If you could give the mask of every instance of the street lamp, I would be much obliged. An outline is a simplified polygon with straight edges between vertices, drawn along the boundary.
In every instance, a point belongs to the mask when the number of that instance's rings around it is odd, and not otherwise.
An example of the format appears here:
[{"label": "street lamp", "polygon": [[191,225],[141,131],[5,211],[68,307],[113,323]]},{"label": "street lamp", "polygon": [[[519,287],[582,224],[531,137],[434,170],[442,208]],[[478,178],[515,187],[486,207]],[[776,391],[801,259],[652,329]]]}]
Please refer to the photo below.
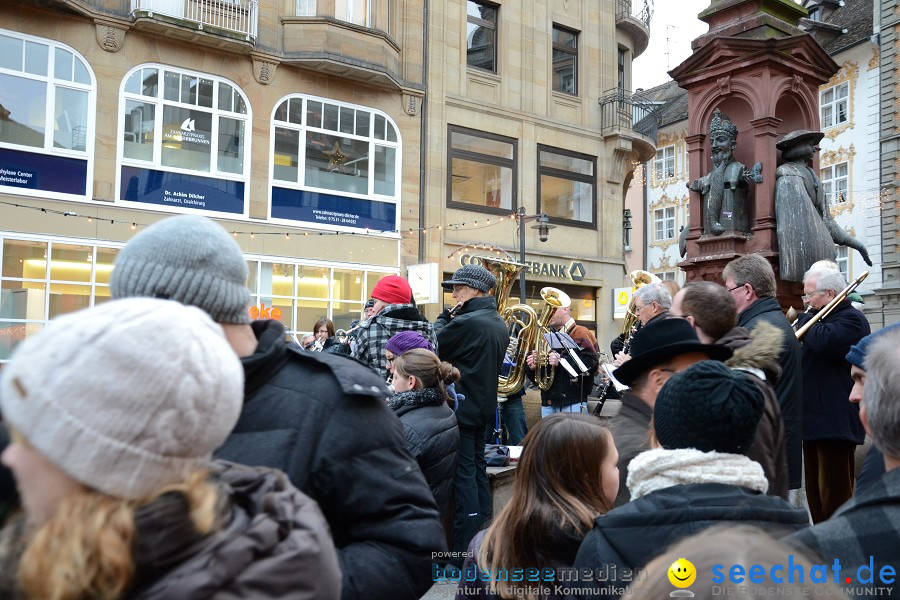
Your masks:
[{"label": "street lamp", "polygon": [[[525,223],[531,221],[538,221],[531,228],[537,230],[540,242],[545,242],[548,240],[549,230],[556,227],[556,225],[551,224],[548,216],[544,213],[537,215],[527,215],[524,206],[520,206],[517,211],[516,216],[519,224],[520,262],[525,265]],[[526,301],[525,288],[525,268],[519,273],[520,297],[520,301],[523,305]]]}]

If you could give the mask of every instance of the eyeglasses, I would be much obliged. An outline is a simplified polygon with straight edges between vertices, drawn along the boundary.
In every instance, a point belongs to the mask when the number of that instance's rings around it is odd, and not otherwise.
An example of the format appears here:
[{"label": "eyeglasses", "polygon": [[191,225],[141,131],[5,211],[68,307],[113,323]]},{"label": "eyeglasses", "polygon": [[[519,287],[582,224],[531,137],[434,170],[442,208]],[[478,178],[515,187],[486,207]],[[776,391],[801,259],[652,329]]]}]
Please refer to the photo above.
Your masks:
[{"label": "eyeglasses", "polygon": [[807,294],[803,294],[800,299],[807,300],[808,300],[815,296],[819,295],[823,293],[823,291],[817,291]]},{"label": "eyeglasses", "polygon": [[464,289],[469,287],[463,284],[455,284],[451,287],[453,292],[457,292]]},{"label": "eyeglasses", "polygon": [[727,292],[731,292],[739,288],[743,288],[746,284],[745,282],[745,284],[737,285],[731,288],[727,288]]}]

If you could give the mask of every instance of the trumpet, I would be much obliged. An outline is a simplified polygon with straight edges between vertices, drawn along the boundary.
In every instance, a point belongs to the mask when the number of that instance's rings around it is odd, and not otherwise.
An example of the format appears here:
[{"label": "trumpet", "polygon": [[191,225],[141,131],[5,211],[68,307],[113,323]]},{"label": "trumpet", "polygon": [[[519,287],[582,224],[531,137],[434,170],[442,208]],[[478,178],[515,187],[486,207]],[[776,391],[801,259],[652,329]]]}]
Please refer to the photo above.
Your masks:
[{"label": "trumpet", "polygon": [[356,332],[360,329],[364,321],[361,321],[356,325],[347,330],[342,329],[338,329],[335,333],[335,337],[339,339],[343,344],[349,338],[356,336]]}]

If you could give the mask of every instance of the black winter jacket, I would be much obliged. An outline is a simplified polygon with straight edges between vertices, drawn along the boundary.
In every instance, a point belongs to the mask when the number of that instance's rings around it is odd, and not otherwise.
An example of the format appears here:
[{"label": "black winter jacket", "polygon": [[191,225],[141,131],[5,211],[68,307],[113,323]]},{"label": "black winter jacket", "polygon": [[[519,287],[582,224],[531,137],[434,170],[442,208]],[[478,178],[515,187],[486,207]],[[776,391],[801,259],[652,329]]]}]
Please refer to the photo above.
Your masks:
[{"label": "black winter jacket", "polygon": [[498,312],[495,298],[491,296],[479,296],[466,301],[451,319],[448,308],[434,322],[440,359],[450,363],[460,371],[461,377],[455,387],[466,397],[457,410],[457,419],[460,427],[474,428],[481,431],[486,424],[493,421],[497,403],[497,391],[500,368],[509,343],[508,331],[505,323]]},{"label": "black winter jacket", "polygon": [[[801,358],[804,391],[803,440],[848,440],[862,445],[866,433],[859,418],[859,404],[849,402],[848,397],[853,385],[846,356],[852,345],[871,332],[867,319],[860,311],[854,308],[849,300],[844,300],[826,317],[820,320],[809,329],[803,340]],[[813,314],[801,314],[800,326],[812,318]]]},{"label": "black winter jacket", "polygon": [[[572,588],[584,588],[594,593],[575,596],[575,598],[616,598],[617,594],[603,593],[614,587],[621,588],[629,585],[635,577],[635,571],[641,568],[676,541],[695,534],[711,526],[725,522],[757,526],[778,537],[800,530],[809,523],[806,510],[794,508],[781,498],[765,495],[739,486],[716,483],[669,486],[623,505],[596,519],[594,528],[586,537],[580,548],[574,564],[582,580],[570,584]],[[582,569],[588,569],[594,573],[594,581],[586,581]]]},{"label": "black winter jacket", "polygon": [[430,554],[446,547],[438,510],[420,470],[406,448],[400,422],[383,401],[389,394],[380,376],[351,357],[327,353],[307,352],[285,343],[283,326],[275,321],[255,321],[252,326],[259,342],[255,354],[242,359],[245,372],[245,402],[237,425],[215,456],[244,464],[273,467],[285,471],[292,483],[318,502],[332,530],[343,572],[342,599],[419,599],[431,586]]},{"label": "black winter jacket", "polygon": [[761,298],[739,313],[738,326],[753,330],[760,321],[771,323],[784,333],[784,348],[779,358],[781,375],[775,387],[785,425],[785,433],[790,489],[797,489],[801,486],[802,470],[803,407],[803,383],[800,360],[800,347],[795,334],[775,298]]},{"label": "black winter jacket", "polygon": [[460,438],[456,417],[437,388],[418,389],[396,394],[390,404],[403,425],[407,447],[422,471],[442,514],[447,514],[452,489]]}]

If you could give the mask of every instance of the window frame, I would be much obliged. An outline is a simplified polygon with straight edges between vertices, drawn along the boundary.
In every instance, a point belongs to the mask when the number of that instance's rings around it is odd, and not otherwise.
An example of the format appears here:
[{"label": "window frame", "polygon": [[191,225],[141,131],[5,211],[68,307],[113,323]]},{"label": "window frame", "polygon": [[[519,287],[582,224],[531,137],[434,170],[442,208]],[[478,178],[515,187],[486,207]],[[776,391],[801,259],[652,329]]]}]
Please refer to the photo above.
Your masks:
[{"label": "window frame", "polygon": [[[677,167],[676,162],[675,144],[658,148],[654,157],[653,172],[655,181],[663,181],[675,177]],[[671,173],[667,175],[664,171],[668,162],[671,162]],[[659,157],[660,153],[663,153],[662,159]],[[671,156],[667,155],[671,152]]]},{"label": "window frame", "polygon": [[[850,81],[844,81],[826,89],[820,91],[820,118],[822,125],[822,129],[828,129],[842,125],[850,121],[850,112],[851,108],[850,99]],[[827,125],[826,110],[831,108],[831,123]],[[825,94],[832,93],[832,100],[829,102],[825,102]],[[846,89],[846,94],[842,97],[838,98],[838,92],[842,89]],[[841,121],[837,119],[842,113],[844,117]],[[839,109],[843,104],[843,114]]]},{"label": "window frame", "polygon": [[[676,216],[675,211],[675,207],[670,206],[668,207],[662,207],[654,209],[653,216],[654,230],[654,241],[659,242],[668,241],[676,239],[675,224]],[[666,237],[660,237],[660,228],[662,231],[662,235],[664,236],[671,231],[673,235]],[[671,216],[666,213],[671,210]]]},{"label": "window frame", "polygon": [[[488,132],[475,130],[460,126],[448,124],[447,143],[446,207],[451,208],[497,215],[510,215],[518,210],[518,139]],[[454,158],[462,159],[494,166],[510,168],[512,172],[511,195],[511,208],[496,208],[483,205],[463,202],[456,202],[452,200],[452,179],[453,175],[452,164]],[[460,149],[454,149],[452,145],[452,133],[460,133],[499,142],[510,144],[512,148],[512,160]]]},{"label": "window frame", "polygon": [[[819,175],[820,180],[825,197],[830,206],[842,205],[849,201],[850,175],[850,165],[849,161],[842,161],[837,163],[820,168]],[[837,177],[837,169],[842,166],[846,167],[846,174]],[[841,182],[843,182],[843,187],[835,187]],[[836,191],[841,193],[836,194]]]},{"label": "window frame", "polygon": [[[554,22],[551,29],[551,55],[550,59],[551,71],[551,83],[552,91],[558,93],[577,97],[579,94],[579,59],[578,55],[579,45],[579,36],[580,32],[558,24]],[[573,76],[573,91],[557,89],[554,82],[555,76],[553,54],[558,51],[563,52],[572,56],[574,64],[572,68]],[[555,33],[557,30],[574,36],[574,47],[566,46],[555,41]]]},{"label": "window frame", "polygon": [[[228,78],[213,74],[157,63],[148,62],[135,65],[125,73],[120,84],[118,97],[116,157],[115,204],[139,209],[182,214],[201,214],[205,216],[249,220],[253,120],[252,109],[248,96],[238,84]],[[168,173],[240,183],[244,184],[243,210],[242,214],[204,209],[195,209],[188,205],[176,206],[129,201],[120,198],[122,166],[154,170]],[[164,165],[162,156],[165,107],[209,112],[211,121],[209,171],[200,171],[184,167]],[[125,156],[125,138],[126,111],[129,101],[151,104],[155,107],[153,126],[154,138],[151,161]],[[213,94],[210,107],[180,101],[166,100],[165,95],[165,72],[178,74],[179,78],[184,76],[210,80],[212,84]],[[223,117],[244,123],[242,170],[240,174],[219,169],[220,135],[220,122]],[[158,71],[157,93],[155,97],[124,91],[130,77],[142,69],[154,69]],[[242,100],[245,112],[226,111],[218,108],[220,83],[228,85]]]},{"label": "window frame", "polygon": [[[595,230],[597,226],[598,214],[598,181],[597,170],[598,166],[597,157],[590,155],[546,145],[538,144],[536,168],[537,178],[536,207],[539,214],[543,212],[542,207],[542,186],[541,181],[543,174],[561,179],[583,183],[589,183],[592,187],[591,210],[591,222],[561,217],[554,215],[550,216],[553,222],[569,226]],[[591,162],[593,167],[593,175],[587,175],[541,165],[541,156],[542,152],[575,158]]]},{"label": "window frame", "polygon": [[[39,146],[29,146],[10,142],[0,141],[0,149],[35,154],[50,157],[63,157],[86,161],[85,195],[17,187],[0,184],[0,189],[4,193],[33,197],[66,200],[76,199],[93,202],[93,196],[98,84],[95,73],[90,63],[83,54],[67,44],[48,38],[26,34],[0,27],[0,34],[21,40],[23,45],[27,42],[47,46],[47,75],[41,75],[0,67],[0,73],[26,80],[43,82],[47,86],[45,98],[43,144]],[[85,150],[78,150],[55,147],[53,133],[55,120],[56,97],[59,89],[69,89],[87,93],[87,109],[85,130]],[[57,78],[55,72],[55,54],[57,48],[72,54],[74,60],[79,60],[87,73],[90,83],[86,84]]]},{"label": "window frame", "polygon": [[[498,50],[499,44],[499,14],[500,6],[489,2],[485,2],[478,0],[466,0],[465,4],[466,12],[466,33],[465,37],[466,59],[466,67],[476,69],[483,72],[498,74],[499,70]],[[483,28],[492,32],[492,52],[491,54],[492,66],[489,70],[481,66],[470,63],[468,53],[468,25],[471,24]],[[473,4],[490,8],[494,11],[494,17],[493,21],[473,16],[468,13],[468,8],[469,4]]]},{"label": "window frame", "polygon": [[846,280],[850,281],[851,263],[851,258],[849,250],[846,246],[836,245],[837,251],[835,261],[841,273],[845,276]]},{"label": "window frame", "polygon": [[[267,221],[274,223],[316,229],[345,231],[358,234],[362,228],[328,223],[321,224],[305,221],[297,221],[272,217],[272,203],[273,187],[279,187],[297,191],[327,194],[368,201],[391,203],[396,205],[395,232],[401,217],[403,149],[403,139],[399,126],[390,115],[373,107],[340,101],[330,98],[299,93],[292,93],[280,97],[275,103],[269,120],[268,191]],[[369,158],[366,193],[361,193],[314,186],[306,183],[306,155],[307,151],[306,136],[307,132],[328,136],[367,142]],[[340,125],[337,130],[310,125],[307,120],[309,101],[325,105],[337,106],[339,117],[343,109],[369,113],[369,136],[357,135],[355,125],[353,133],[341,131]],[[297,159],[297,181],[275,178],[276,127],[298,132],[299,140]],[[376,193],[375,147],[390,148],[394,150],[394,191],[392,196]],[[302,116],[301,123],[276,120],[276,114],[284,102],[298,99],[302,101],[300,112]],[[396,141],[376,138],[374,131],[377,116],[383,118],[396,135]],[[368,232],[374,235],[397,237],[398,233]]]}]

